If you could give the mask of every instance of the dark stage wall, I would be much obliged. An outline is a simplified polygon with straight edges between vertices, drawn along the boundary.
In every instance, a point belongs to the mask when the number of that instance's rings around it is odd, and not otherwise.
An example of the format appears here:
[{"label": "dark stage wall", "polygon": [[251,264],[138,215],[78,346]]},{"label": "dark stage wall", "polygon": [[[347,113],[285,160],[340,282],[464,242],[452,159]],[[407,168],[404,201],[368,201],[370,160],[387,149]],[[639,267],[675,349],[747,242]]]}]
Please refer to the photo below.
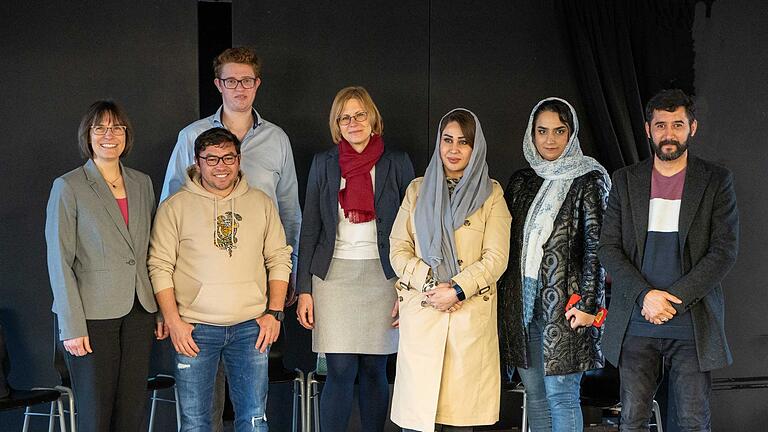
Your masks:
[{"label": "dark stage wall", "polygon": [[[117,0],[64,2],[52,1],[0,2],[0,110],[3,120],[0,156],[2,203],[0,211],[0,319],[7,326],[12,360],[11,384],[21,387],[57,384],[57,377],[51,365],[53,357],[52,297],[47,276],[44,233],[45,207],[53,179],[83,163],[77,151],[77,129],[81,116],[92,102],[100,98],[113,98],[124,106],[136,130],[134,151],[124,162],[151,175],[158,195],[169,153],[179,129],[198,116],[197,29],[197,2],[193,0],[164,1],[142,0],[128,2]],[[21,413],[0,413],[0,431],[21,430]],[[44,420],[33,420],[33,430],[43,430]]]},{"label": "dark stage wall", "polygon": [[[726,332],[734,357],[734,366],[715,372],[714,378],[768,376],[768,324],[765,317],[768,306],[768,286],[766,279],[768,233],[764,219],[768,211],[768,140],[768,84],[766,80],[768,39],[768,10],[762,2],[754,1],[742,2],[717,0],[713,5],[710,18],[706,18],[704,5],[698,4],[693,34],[696,53],[695,67],[699,109],[699,137],[691,148],[694,153],[726,165],[733,171],[741,222],[740,252],[737,263],[723,282],[726,308]],[[715,391],[713,395],[713,431],[763,431],[768,423],[768,389]]]},{"label": "dark stage wall", "polygon": [[[368,87],[385,120],[385,143],[409,152],[419,175],[423,172],[433,148],[437,121],[448,110],[461,105],[475,111],[488,138],[490,174],[504,184],[513,171],[525,165],[520,147],[530,108],[542,97],[557,95],[574,102],[583,124],[581,138],[586,154],[596,155],[588,118],[584,115],[566,38],[558,30],[553,0],[475,2],[438,0],[414,2],[363,2],[341,1],[291,2],[233,0],[232,42],[255,46],[263,60],[263,81],[255,103],[261,115],[285,128],[293,144],[302,198],[312,154],[331,146],[326,119],[333,96],[340,87],[356,84]],[[76,148],[76,127],[83,110],[96,98],[111,97],[124,104],[137,130],[136,148],[125,163],[151,174],[158,194],[167,159],[180,128],[207,113],[198,111],[198,84],[198,30],[197,1],[106,1],[0,3],[0,55],[6,66],[0,70],[0,111],[3,119],[0,165],[3,205],[0,209],[0,318],[9,328],[14,372],[10,380],[17,386],[52,385],[56,378],[50,363],[53,339],[43,231],[46,200],[53,178],[81,164]],[[701,4],[694,29],[696,45],[696,87],[700,102],[700,133],[692,152],[722,162],[734,170],[742,219],[742,246],[739,262],[726,280],[728,332],[737,364],[715,376],[768,376],[768,331],[762,317],[768,303],[760,272],[767,237],[758,220],[766,211],[765,188],[766,157],[761,145],[768,134],[768,85],[765,81],[768,16],[760,1],[732,2],[721,0],[714,3],[711,18],[705,18]],[[766,389],[715,393],[713,419],[716,430],[758,430],[768,419],[764,406],[768,396]],[[309,334],[290,319],[286,327],[286,366],[313,369]],[[272,430],[287,430],[289,390],[280,387],[270,394]],[[0,413],[0,430],[20,430],[20,412]],[[170,366],[160,344],[154,360],[156,370]],[[164,422],[171,412],[164,407]]]}]

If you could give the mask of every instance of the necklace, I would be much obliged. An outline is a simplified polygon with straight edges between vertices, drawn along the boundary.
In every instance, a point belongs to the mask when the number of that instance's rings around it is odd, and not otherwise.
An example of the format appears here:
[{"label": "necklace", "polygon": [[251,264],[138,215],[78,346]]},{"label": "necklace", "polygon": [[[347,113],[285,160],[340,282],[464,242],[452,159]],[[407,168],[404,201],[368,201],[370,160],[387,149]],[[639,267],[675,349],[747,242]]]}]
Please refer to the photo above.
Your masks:
[{"label": "necklace", "polygon": [[119,174],[118,175],[114,180],[110,181],[105,178],[106,181],[115,189],[117,188],[117,184],[116,184],[118,181],[122,176],[123,175]]}]

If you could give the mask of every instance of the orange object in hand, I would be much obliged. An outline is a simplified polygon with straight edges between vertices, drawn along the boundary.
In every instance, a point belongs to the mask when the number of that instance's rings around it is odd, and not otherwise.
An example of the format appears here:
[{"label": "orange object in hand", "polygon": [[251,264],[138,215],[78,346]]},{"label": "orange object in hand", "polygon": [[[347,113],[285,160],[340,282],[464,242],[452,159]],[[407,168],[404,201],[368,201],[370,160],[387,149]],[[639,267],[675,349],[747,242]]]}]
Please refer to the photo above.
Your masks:
[{"label": "orange object in hand", "polygon": [[[604,308],[600,308],[595,316],[595,318],[592,324],[593,326],[598,328],[602,326],[607,316],[607,310]],[[568,303],[566,305],[565,310],[566,312],[572,308],[577,303],[581,300],[581,296],[575,293],[570,296]]]}]

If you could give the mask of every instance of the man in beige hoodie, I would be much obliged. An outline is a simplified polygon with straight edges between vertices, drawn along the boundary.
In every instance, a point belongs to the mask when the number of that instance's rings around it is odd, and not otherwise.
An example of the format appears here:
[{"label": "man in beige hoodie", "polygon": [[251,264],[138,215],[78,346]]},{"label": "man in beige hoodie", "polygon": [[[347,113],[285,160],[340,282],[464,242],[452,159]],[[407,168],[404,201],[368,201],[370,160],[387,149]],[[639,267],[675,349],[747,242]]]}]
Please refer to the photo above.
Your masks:
[{"label": "man in beige hoodie", "polygon": [[175,376],[179,397],[182,431],[210,431],[214,382],[219,360],[223,361],[230,385],[230,395],[235,411],[235,430],[267,430],[265,410],[268,381],[268,347],[278,338],[291,266],[291,247],[287,245],[279,214],[272,200],[262,191],[249,187],[239,170],[240,143],[237,137],[224,128],[213,128],[201,134],[195,141],[195,164],[189,168],[186,182],[182,189],[162,203],[157,212],[151,238],[148,264],[154,292],[165,321],[165,338],[169,333],[177,354]]}]

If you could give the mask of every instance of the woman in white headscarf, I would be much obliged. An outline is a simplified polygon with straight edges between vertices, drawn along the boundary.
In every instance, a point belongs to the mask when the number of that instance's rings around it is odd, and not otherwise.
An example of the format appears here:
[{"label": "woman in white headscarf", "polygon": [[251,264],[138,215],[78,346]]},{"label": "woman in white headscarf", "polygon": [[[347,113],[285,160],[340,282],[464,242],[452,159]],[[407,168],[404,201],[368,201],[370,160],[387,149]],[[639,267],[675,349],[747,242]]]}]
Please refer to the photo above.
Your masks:
[{"label": "woman in white headscarf", "polygon": [[[514,221],[511,232],[509,266],[499,282],[499,304],[501,355],[508,372],[517,367],[526,389],[531,431],[583,431],[579,398],[581,377],[584,371],[603,367],[604,361],[600,346],[602,331],[599,326],[604,299],[605,273],[597,258],[597,246],[610,183],[606,170],[595,160],[582,154],[578,138],[579,123],[574,108],[563,99],[548,98],[539,102],[532,111],[523,141],[523,153],[530,166],[513,174],[505,191],[505,197]],[[575,303],[565,311],[572,298]]]},{"label": "woman in white headscarf", "polygon": [[506,267],[509,243],[510,215],[504,200],[501,186],[489,177],[486,161],[486,143],[477,117],[466,109],[455,109],[444,116],[440,123],[435,151],[424,177],[414,180],[409,186],[395,221],[390,238],[390,260],[399,280],[397,285],[400,308],[400,340],[391,419],[406,431],[471,431],[475,425],[493,424],[498,420],[500,386],[495,283]]}]

